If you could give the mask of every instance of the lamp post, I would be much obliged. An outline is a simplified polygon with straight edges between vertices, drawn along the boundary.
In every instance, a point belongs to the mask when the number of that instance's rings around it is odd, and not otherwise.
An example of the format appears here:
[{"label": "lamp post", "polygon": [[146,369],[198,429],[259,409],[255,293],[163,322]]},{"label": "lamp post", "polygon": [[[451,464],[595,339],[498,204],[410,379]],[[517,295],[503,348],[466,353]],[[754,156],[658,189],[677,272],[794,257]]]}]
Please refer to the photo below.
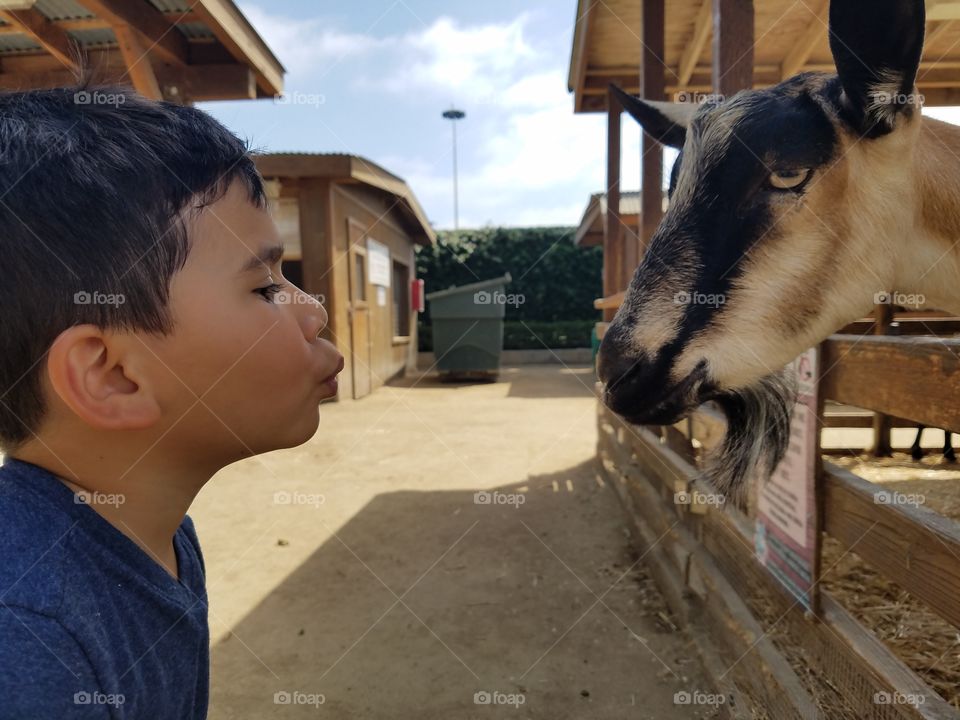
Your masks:
[{"label": "lamp post", "polygon": [[453,154],[453,173],[454,207],[454,230],[459,230],[458,211],[458,178],[457,155],[457,144],[456,121],[465,118],[465,112],[452,107],[448,110],[443,112],[443,117],[451,121],[452,128]]}]

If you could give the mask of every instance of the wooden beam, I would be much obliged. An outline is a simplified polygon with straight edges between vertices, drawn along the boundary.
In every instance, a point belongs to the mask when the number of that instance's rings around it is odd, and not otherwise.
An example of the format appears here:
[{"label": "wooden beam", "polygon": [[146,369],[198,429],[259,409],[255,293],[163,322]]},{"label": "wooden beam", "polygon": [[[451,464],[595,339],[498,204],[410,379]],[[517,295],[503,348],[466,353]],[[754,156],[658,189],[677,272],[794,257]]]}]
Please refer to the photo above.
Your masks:
[{"label": "wooden beam", "polygon": [[586,45],[589,32],[592,11],[595,5],[595,0],[579,0],[578,5],[578,13],[585,2],[586,7],[576,22],[574,44],[574,56],[571,62],[573,73],[571,78],[570,89],[574,91],[575,112],[582,109],[583,90],[586,78],[587,66],[587,54]]},{"label": "wooden beam", "polygon": [[[960,340],[943,338],[834,335],[823,343],[823,366],[826,370],[822,383],[823,396],[827,399],[907,419],[930,427],[945,428],[957,433],[960,429]],[[906,384],[904,378],[911,378]]]},{"label": "wooden beam", "polygon": [[175,94],[171,91],[176,87],[177,102],[186,102],[245,99],[255,99],[257,95],[256,78],[250,68],[245,65],[231,64],[199,65],[181,69],[171,68],[158,68],[157,73],[159,82],[165,96]]},{"label": "wooden beam", "polygon": [[186,39],[175,27],[169,16],[163,14],[147,2],[124,2],[120,0],[80,0],[81,4],[114,27],[127,25],[139,34],[147,52],[156,52],[164,61],[177,65],[186,65],[189,61],[189,44]]},{"label": "wooden beam", "polygon": [[[622,230],[620,218],[621,146],[621,122],[622,108],[619,100],[612,90],[608,90],[607,104],[608,122],[606,204],[606,212],[604,216],[604,246],[603,267],[604,271],[603,286],[604,295],[608,296],[623,289],[621,269],[623,265]],[[615,312],[610,309],[604,309],[604,319],[611,320]]]},{"label": "wooden beam", "polygon": [[952,1],[942,1],[928,7],[926,11],[926,21],[939,21],[960,19],[960,2]]},{"label": "wooden beam", "polygon": [[140,34],[128,25],[114,25],[113,31],[117,38],[120,51],[127,69],[128,76],[134,87],[141,95],[154,100],[162,100],[163,96],[147,52],[140,41]]},{"label": "wooden beam", "polygon": [[[663,147],[648,134],[644,132],[641,139],[641,226],[638,246],[630,254],[631,264],[629,270],[631,276],[659,225],[663,214],[662,192],[663,172]],[[651,100],[663,100],[665,96],[665,0],[643,0],[642,17],[642,43],[640,76],[641,96]]]},{"label": "wooden beam", "polygon": [[[892,455],[892,448],[890,442],[891,420],[890,416],[877,411],[874,416],[873,425],[873,443],[872,452],[875,457],[888,457]],[[893,320],[893,306],[889,304],[876,304],[874,312],[876,321],[874,327],[874,334],[879,336],[890,335],[890,324]]]},{"label": "wooden beam", "polygon": [[829,0],[821,0],[819,12],[814,13],[807,27],[787,53],[781,65],[781,79],[786,80],[799,73],[810,56],[814,48],[828,36]]},{"label": "wooden beam", "polygon": [[230,0],[194,0],[191,7],[198,17],[202,18],[219,40],[240,64],[250,64],[257,78],[257,85],[265,96],[274,96],[282,93],[284,69],[280,62],[255,30]]},{"label": "wooden beam", "polygon": [[[179,102],[216,100],[249,99],[256,97],[255,77],[248,67],[235,64],[220,64],[216,65],[191,66],[188,71],[159,66],[156,70],[157,81],[164,97],[176,97]],[[69,86],[77,80],[72,73],[62,67],[58,69],[40,69],[33,71],[11,71],[0,73],[0,90],[10,91]],[[123,82],[125,70],[119,60],[119,52],[114,50],[118,59],[117,63],[105,62],[101,66],[111,68],[97,79],[105,82]],[[100,57],[110,54],[101,52]]]},{"label": "wooden beam", "polygon": [[[953,20],[946,20],[933,23],[931,28],[928,29],[924,41],[925,47],[929,47],[937,41],[941,35],[950,30],[953,25]],[[929,66],[929,63],[921,63],[921,69],[925,64]],[[938,63],[938,66],[942,67],[943,63]]]},{"label": "wooden beam", "polygon": [[713,0],[713,91],[723,96],[731,96],[741,90],[753,87],[754,58],[754,9],[753,0]]},{"label": "wooden beam", "polygon": [[703,0],[695,24],[692,36],[684,51],[679,64],[677,85],[683,87],[688,84],[706,43],[710,36],[712,28],[712,0]]},{"label": "wooden beam", "polygon": [[902,503],[896,495],[826,461],[824,465],[824,485],[825,531],[893,581],[921,600],[951,624],[960,625],[960,530],[960,524],[916,503],[907,503],[910,498],[904,490]]},{"label": "wooden beam", "polygon": [[37,42],[63,65],[70,69],[75,69],[78,58],[75,41],[61,28],[53,23],[37,10],[32,8],[23,10],[0,11],[0,16]]}]

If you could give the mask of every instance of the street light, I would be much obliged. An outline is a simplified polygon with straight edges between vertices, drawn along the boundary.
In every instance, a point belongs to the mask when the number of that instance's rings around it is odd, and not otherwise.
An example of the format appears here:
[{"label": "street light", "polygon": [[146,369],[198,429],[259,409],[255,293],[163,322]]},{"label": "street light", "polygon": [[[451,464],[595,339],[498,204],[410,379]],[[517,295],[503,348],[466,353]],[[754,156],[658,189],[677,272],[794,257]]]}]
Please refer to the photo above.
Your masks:
[{"label": "street light", "polygon": [[459,230],[458,211],[458,179],[457,156],[457,144],[456,121],[465,118],[465,112],[452,107],[448,110],[443,112],[443,117],[451,121],[453,132],[452,136],[453,142],[453,178],[454,200],[454,230]]}]

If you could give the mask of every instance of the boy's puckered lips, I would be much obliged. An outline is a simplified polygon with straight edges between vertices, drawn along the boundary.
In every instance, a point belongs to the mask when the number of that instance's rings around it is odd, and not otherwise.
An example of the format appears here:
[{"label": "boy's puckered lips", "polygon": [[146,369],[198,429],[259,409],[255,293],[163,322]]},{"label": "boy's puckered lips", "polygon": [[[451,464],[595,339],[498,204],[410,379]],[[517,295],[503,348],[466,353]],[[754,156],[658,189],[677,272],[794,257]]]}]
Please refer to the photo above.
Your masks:
[{"label": "boy's puckered lips", "polygon": [[345,362],[343,355],[339,355],[339,359],[335,371],[321,381],[321,385],[325,385],[330,389],[332,394],[336,394],[338,389],[338,382],[337,375],[343,370]]}]

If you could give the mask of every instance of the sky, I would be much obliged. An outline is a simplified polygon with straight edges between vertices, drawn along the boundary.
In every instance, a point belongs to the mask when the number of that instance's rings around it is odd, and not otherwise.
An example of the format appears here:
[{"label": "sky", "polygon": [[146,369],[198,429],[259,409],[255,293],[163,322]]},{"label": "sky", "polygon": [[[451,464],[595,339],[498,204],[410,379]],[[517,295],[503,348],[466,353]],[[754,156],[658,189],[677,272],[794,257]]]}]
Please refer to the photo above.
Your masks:
[{"label": "sky", "polygon": [[[574,114],[567,79],[577,0],[357,0],[347,3],[324,0],[242,0],[237,4],[285,66],[285,101],[266,100],[198,103],[261,152],[331,152],[361,155],[407,180],[436,229],[453,228],[452,125],[441,114],[453,105],[467,113],[458,123],[459,227],[558,225],[578,225],[591,193],[601,191],[605,184],[606,114]],[[637,190],[640,176],[640,130],[626,114],[622,126],[622,190]],[[960,109],[930,113],[957,123]]]},{"label": "sky", "polygon": [[[573,114],[573,95],[566,91],[576,0],[365,0],[349,3],[320,0],[243,0],[237,3],[287,69],[285,84],[286,104],[269,100],[198,103],[261,151],[343,152],[361,155],[407,180],[436,229],[453,227],[452,127],[441,113],[453,105],[467,113],[457,126],[458,139],[460,227],[555,225],[578,225],[591,193],[600,191],[605,183],[606,126],[604,114]],[[624,190],[639,186],[639,128],[624,116]]]}]

